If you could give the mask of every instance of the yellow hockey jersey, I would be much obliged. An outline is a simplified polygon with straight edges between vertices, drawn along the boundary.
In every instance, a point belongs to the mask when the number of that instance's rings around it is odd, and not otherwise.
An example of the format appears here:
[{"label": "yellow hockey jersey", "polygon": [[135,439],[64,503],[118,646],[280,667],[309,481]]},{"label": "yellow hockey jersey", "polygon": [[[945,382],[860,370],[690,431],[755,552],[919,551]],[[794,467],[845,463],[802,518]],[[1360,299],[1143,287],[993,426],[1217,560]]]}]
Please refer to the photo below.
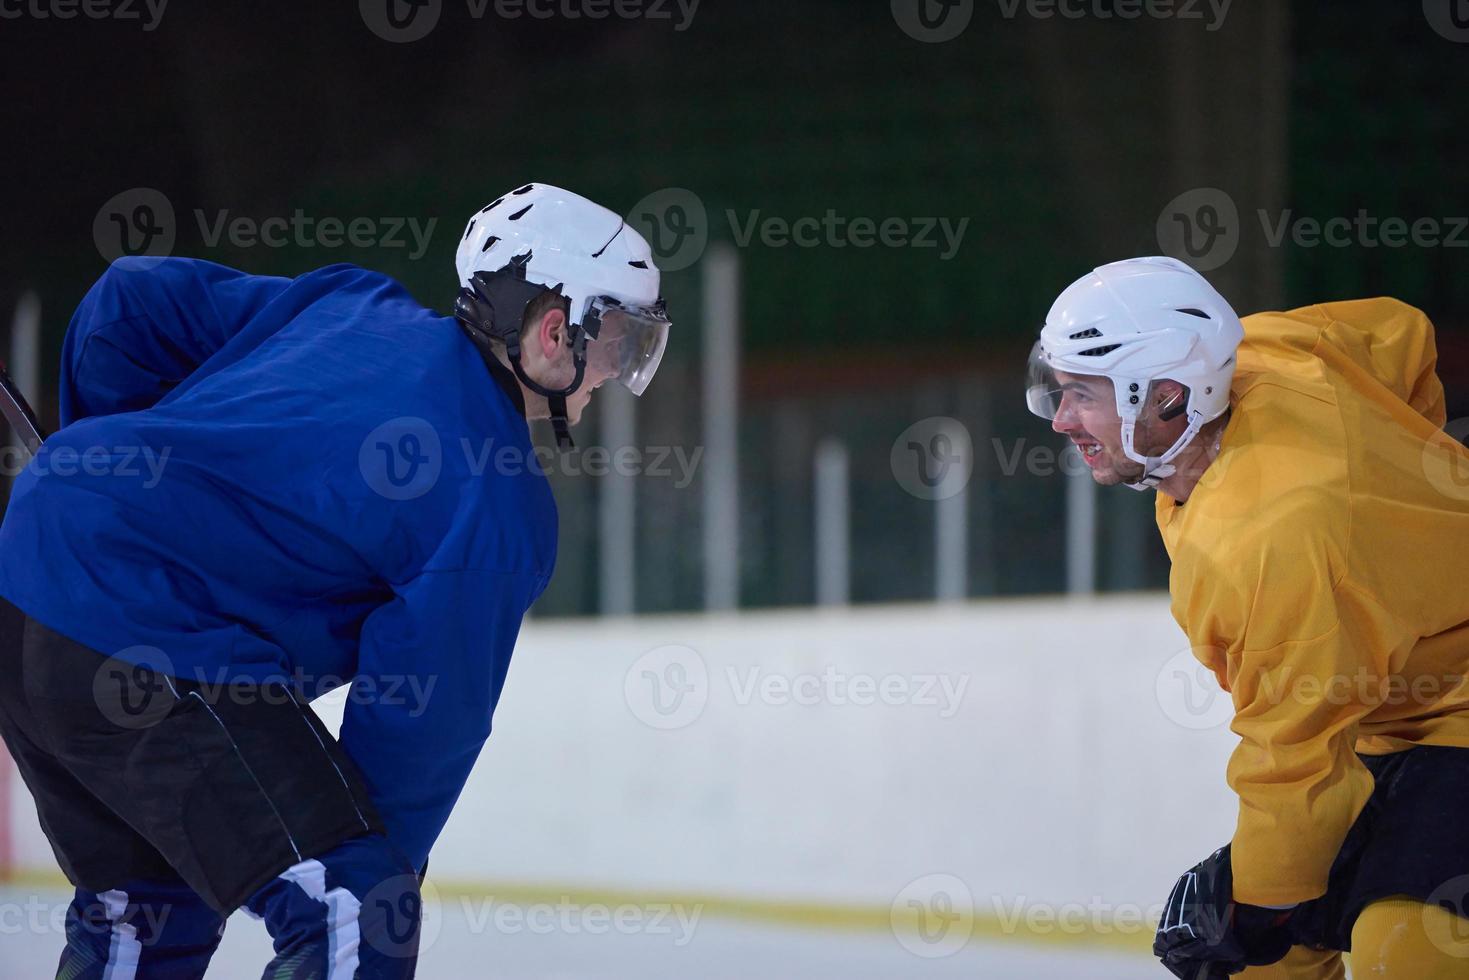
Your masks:
[{"label": "yellow hockey jersey", "polygon": [[1184,505],[1159,492],[1156,518],[1171,560],[1172,611],[1199,657],[1234,699],[1233,731],[1241,738],[1226,773],[1240,804],[1232,851],[1236,900],[1256,905],[1285,905],[1322,896],[1334,858],[1374,786],[1357,753],[1385,754],[1424,744],[1469,747],[1469,453],[1444,431],[1446,420],[1432,325],[1422,312],[1392,299],[1373,299],[1249,316],[1231,394],[1232,411],[1217,458]]}]

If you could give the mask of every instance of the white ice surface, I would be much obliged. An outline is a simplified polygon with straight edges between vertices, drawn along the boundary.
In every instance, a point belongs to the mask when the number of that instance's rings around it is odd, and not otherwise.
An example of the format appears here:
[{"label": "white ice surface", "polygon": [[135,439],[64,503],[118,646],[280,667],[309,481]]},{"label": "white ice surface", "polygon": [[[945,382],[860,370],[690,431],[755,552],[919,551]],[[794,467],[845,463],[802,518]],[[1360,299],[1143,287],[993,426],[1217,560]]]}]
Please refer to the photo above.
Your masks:
[{"label": "white ice surface", "polygon": [[[674,926],[668,932],[621,934],[612,929],[593,936],[583,929],[474,928],[474,906],[446,901],[436,936],[421,958],[418,976],[424,980],[697,980],[903,980],[928,977],[973,980],[1141,980],[1168,975],[1150,958],[1106,949],[973,943],[951,956],[926,960],[907,951],[890,935],[872,932],[844,933],[761,925],[727,919],[702,918],[689,930]],[[33,980],[53,976],[63,937],[55,925],[70,897],[64,893],[0,888],[0,980]],[[208,976],[214,980],[257,980],[272,951],[263,925],[239,913],[232,918]]]}]

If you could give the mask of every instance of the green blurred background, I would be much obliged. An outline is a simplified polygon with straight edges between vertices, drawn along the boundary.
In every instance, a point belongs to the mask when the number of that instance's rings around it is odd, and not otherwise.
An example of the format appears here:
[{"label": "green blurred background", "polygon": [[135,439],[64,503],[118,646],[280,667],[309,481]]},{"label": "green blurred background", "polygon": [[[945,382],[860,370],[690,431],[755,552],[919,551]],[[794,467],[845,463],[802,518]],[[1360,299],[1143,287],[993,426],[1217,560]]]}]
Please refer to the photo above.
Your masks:
[{"label": "green blurred background", "polygon": [[[372,4],[236,3],[172,0],[152,29],[119,17],[8,15],[0,25],[6,134],[0,299],[9,311],[27,290],[41,297],[45,357],[39,411],[54,424],[56,358],[70,312],[107,262],[93,232],[100,208],[130,188],[156,188],[175,209],[175,252],[285,276],[341,260],[394,274],[426,304],[447,311],[454,294],[453,252],[467,216],[502,192],[532,179],[566,186],[624,213],[665,188],[690,190],[704,208],[710,239],[729,241],[752,218],[942,219],[965,230],[952,257],[941,247],[738,244],[742,294],[740,457],[741,603],[752,606],[810,603],[814,595],[811,457],[821,439],[840,440],[851,463],[852,600],[922,600],[934,594],[933,505],[902,491],[888,458],[895,438],[918,420],[944,414],[962,421],[976,445],[967,539],[969,595],[1055,592],[1065,587],[1064,480],[1005,465],[1015,452],[1055,445],[1020,402],[1023,358],[1055,293],[1101,261],[1171,249],[1169,203],[1221,192],[1236,209],[1233,256],[1207,273],[1242,312],[1388,293],[1425,308],[1437,324],[1452,419],[1469,414],[1469,243],[1464,102],[1469,63],[1461,0],[1418,2],[1236,0],[1219,19],[1217,6],[1174,4],[1175,16],[1126,18],[1127,0],[1075,0],[1050,17],[1054,5],[959,0],[973,20],[952,41],[926,42],[904,30],[898,2],[705,0],[694,10],[646,2],[639,17],[588,18],[586,3],[545,2],[552,17],[515,16],[445,0],[427,37],[397,44],[374,33]],[[702,604],[701,472],[688,486],[638,479],[637,610],[689,610]],[[638,406],[639,439],[646,445],[700,447],[701,263],[664,276],[677,331],[658,382]],[[427,248],[234,245],[207,241],[198,218],[290,216],[298,209],[313,217],[435,220]],[[536,614],[585,615],[598,610],[597,478],[556,475],[563,527],[559,573]],[[1104,591],[1163,587],[1167,571],[1146,498],[1121,490],[1101,495],[1099,585]],[[1351,218],[1363,211],[1377,219],[1433,220],[1447,242],[1405,245],[1272,243],[1269,229],[1282,220]]]}]

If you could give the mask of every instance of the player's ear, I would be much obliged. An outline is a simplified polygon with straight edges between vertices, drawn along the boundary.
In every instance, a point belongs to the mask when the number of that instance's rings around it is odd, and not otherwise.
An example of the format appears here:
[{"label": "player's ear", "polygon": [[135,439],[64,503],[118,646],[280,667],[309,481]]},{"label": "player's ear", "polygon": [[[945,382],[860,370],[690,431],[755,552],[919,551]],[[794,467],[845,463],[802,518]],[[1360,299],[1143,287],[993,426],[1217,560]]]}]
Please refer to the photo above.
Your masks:
[{"label": "player's ear", "polygon": [[566,334],[567,326],[565,314],[558,304],[545,312],[536,328],[536,343],[543,356],[548,360],[553,360],[557,355],[558,349],[566,343]]}]

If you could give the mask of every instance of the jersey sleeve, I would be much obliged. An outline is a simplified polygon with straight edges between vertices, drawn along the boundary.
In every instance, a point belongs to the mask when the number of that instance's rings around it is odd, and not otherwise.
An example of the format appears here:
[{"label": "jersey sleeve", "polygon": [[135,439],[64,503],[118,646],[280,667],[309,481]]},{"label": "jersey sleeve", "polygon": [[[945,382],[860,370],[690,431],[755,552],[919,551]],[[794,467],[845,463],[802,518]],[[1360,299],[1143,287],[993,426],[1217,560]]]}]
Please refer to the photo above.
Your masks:
[{"label": "jersey sleeve", "polygon": [[291,283],[289,279],[250,275],[213,263],[188,258],[129,258],[116,260],[89,291],[71,320],[63,346],[60,397],[62,426],[89,417],[150,408],[234,337],[249,320]]},{"label": "jersey sleeve", "polygon": [[1241,738],[1228,766],[1228,782],[1240,798],[1233,853],[1235,899],[1248,904],[1281,906],[1317,898],[1326,892],[1330,868],[1349,830],[1372,792],[1373,779],[1354,749],[1359,722],[1381,701],[1394,651],[1403,645],[1402,629],[1375,599],[1346,582],[1333,582],[1327,560],[1304,538],[1264,557],[1239,646],[1228,655],[1228,677],[1236,714],[1231,728]]},{"label": "jersey sleeve", "polygon": [[391,840],[421,869],[444,826],[490,730],[493,712],[501,692],[522,618],[539,588],[530,574],[461,570],[423,572],[395,591],[395,598],[373,612],[365,622],[359,649],[359,667],[341,728],[342,745],[361,771]]}]

